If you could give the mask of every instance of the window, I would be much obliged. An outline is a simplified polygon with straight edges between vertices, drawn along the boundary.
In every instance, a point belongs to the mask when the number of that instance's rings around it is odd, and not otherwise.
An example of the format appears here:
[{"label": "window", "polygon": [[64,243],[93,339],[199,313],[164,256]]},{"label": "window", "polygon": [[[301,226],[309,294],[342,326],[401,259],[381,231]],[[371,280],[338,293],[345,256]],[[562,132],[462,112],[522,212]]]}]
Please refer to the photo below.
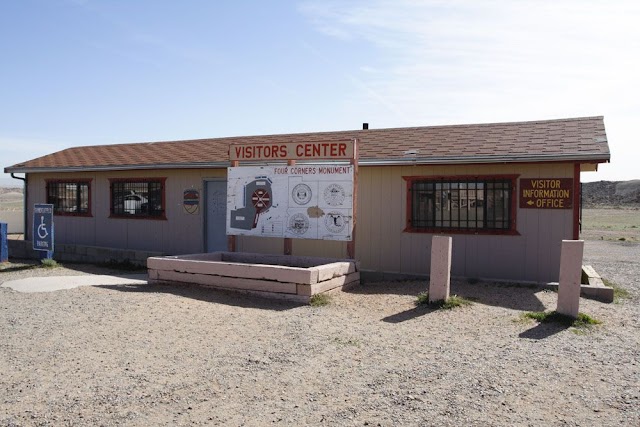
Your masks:
[{"label": "window", "polygon": [[511,176],[503,177],[487,177],[471,178],[467,177],[453,178],[406,178],[408,185],[408,231],[440,232],[438,231],[481,233],[510,233],[515,232],[515,200],[513,194],[515,178]]},{"label": "window", "polygon": [[126,217],[141,217],[146,218],[151,217],[165,219],[164,200],[164,178],[155,178],[151,179],[139,179],[135,180],[121,179],[110,179],[111,191],[111,216]]},{"label": "window", "polygon": [[48,180],[46,184],[47,203],[52,204],[55,215],[67,215],[90,216],[91,212],[90,201],[90,180],[74,181]]}]

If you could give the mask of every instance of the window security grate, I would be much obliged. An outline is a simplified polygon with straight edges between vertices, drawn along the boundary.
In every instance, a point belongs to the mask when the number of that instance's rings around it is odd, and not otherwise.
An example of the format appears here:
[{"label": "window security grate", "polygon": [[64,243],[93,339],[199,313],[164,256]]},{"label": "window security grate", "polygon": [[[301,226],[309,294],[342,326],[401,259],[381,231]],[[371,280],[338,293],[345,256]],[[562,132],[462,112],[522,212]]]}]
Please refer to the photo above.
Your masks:
[{"label": "window security grate", "polygon": [[418,180],[411,183],[411,227],[417,229],[461,229],[506,230],[510,228],[512,214],[511,209],[512,180],[481,180],[477,181],[461,180]]}]

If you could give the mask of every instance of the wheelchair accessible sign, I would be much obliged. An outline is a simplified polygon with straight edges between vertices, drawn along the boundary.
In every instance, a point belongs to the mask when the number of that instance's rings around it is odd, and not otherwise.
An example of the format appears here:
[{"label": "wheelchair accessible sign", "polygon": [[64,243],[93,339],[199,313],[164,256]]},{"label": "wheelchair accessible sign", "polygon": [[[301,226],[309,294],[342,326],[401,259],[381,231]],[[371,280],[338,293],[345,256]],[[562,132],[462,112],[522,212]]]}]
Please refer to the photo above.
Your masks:
[{"label": "wheelchair accessible sign", "polygon": [[53,253],[54,247],[54,235],[53,212],[53,204],[35,204],[33,214],[33,249],[36,250],[49,252],[49,256]]}]

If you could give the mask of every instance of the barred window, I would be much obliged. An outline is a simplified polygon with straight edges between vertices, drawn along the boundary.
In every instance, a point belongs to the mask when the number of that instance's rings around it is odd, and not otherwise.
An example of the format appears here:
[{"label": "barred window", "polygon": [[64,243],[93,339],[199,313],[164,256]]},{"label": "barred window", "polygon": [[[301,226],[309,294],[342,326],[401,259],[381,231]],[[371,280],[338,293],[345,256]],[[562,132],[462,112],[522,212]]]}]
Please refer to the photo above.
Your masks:
[{"label": "barred window", "polygon": [[90,180],[82,181],[66,181],[50,180],[46,182],[47,203],[53,205],[54,213],[58,215],[90,215],[91,210],[90,203]]},{"label": "barred window", "polygon": [[514,186],[513,179],[494,178],[480,179],[440,179],[417,178],[408,180],[409,192],[409,229],[417,231],[433,231],[448,230],[476,232],[481,231],[510,231],[513,226],[512,190]]},{"label": "barred window", "polygon": [[121,179],[114,179],[110,180],[111,188],[111,208],[110,212],[112,216],[151,217],[164,217],[165,210],[164,205],[164,178],[160,179],[152,179],[135,180]]}]

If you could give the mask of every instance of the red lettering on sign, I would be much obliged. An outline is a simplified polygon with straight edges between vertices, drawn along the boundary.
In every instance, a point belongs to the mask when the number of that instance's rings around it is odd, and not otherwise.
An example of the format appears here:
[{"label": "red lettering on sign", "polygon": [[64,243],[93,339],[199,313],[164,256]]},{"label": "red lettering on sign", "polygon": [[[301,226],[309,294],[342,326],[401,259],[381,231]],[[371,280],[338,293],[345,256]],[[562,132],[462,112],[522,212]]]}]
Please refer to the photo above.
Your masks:
[{"label": "red lettering on sign", "polygon": [[348,142],[318,142],[296,143],[290,143],[256,144],[239,144],[231,148],[229,152],[231,160],[277,159],[321,159],[350,158],[352,147]]}]

